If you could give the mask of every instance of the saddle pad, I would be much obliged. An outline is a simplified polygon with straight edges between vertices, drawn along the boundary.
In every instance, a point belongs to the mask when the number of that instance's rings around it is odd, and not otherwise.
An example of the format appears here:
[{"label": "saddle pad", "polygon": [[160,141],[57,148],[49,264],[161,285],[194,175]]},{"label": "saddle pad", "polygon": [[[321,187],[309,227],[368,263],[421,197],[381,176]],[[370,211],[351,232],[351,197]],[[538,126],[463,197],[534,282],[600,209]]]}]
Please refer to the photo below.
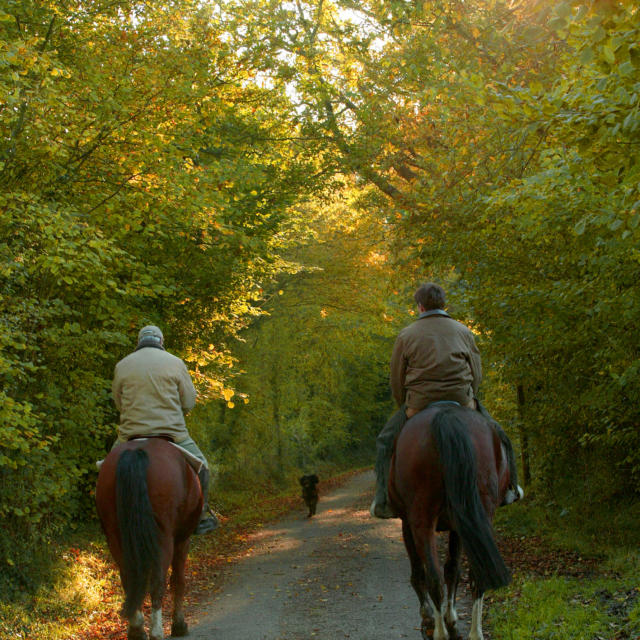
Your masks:
[{"label": "saddle pad", "polygon": [[195,471],[197,475],[203,466],[204,466],[203,462],[191,453],[182,447],[175,443],[171,442],[169,443],[181,451],[185,459]]}]

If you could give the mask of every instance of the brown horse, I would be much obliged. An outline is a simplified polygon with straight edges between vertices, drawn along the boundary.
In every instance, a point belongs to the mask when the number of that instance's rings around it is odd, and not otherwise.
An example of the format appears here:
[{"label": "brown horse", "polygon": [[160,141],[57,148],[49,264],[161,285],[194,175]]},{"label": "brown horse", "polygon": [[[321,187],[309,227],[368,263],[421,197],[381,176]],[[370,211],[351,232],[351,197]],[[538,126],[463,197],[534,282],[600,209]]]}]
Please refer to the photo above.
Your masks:
[{"label": "brown horse", "polygon": [[129,621],[128,640],[145,640],[144,619],[141,608],[147,592],[151,595],[150,640],[163,640],[162,605],[168,567],[172,567],[171,582],[173,597],[172,637],[187,635],[187,625],[184,618],[183,603],[185,584],[185,567],[190,536],[199,522],[203,500],[197,475],[178,449],[164,439],[152,438],[132,441],[116,446],[102,463],[97,480],[96,495],[97,511],[112,555],[118,566],[125,597],[122,613]]},{"label": "brown horse", "polygon": [[[473,600],[470,640],[482,640],[482,605],[484,591],[508,585],[511,577],[495,544],[491,522],[496,509],[502,503],[509,484],[509,470],[505,451],[496,432],[478,412],[463,407],[448,405],[428,408],[410,419],[398,436],[390,473],[389,492],[391,504],[401,518],[404,542],[411,562],[411,583],[418,596],[421,609],[423,639],[429,638],[428,630],[433,628],[433,640],[444,640],[456,636],[455,625],[457,619],[455,601],[460,571],[461,550],[465,551],[469,561]],[[437,531],[449,531],[448,557],[443,572],[437,552]]]}]

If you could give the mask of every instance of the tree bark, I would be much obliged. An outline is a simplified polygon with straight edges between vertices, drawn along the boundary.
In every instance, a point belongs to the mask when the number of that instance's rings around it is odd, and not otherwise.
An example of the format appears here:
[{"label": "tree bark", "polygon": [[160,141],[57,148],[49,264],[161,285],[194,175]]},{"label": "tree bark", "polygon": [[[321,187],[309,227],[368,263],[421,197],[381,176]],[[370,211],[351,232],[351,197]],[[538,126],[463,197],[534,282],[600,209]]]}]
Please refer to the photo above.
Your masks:
[{"label": "tree bark", "polygon": [[518,422],[518,427],[520,442],[522,471],[523,481],[526,486],[530,484],[531,478],[530,461],[529,442],[524,420],[525,410],[525,398],[523,385],[519,384],[517,387],[517,400],[519,421]]}]

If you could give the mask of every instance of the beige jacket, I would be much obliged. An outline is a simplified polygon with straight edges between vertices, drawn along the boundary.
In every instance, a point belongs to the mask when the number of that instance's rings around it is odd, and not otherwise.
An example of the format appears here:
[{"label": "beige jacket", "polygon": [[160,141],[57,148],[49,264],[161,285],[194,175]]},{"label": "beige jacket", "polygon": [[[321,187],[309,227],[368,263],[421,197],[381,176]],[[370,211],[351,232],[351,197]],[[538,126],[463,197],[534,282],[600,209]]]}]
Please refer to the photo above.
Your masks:
[{"label": "beige jacket", "polygon": [[472,333],[467,327],[446,315],[433,315],[426,317],[422,317],[401,331],[394,345],[391,362],[390,384],[394,398],[399,405],[405,403],[409,409],[423,410],[430,402],[442,400],[453,400],[467,406],[477,393],[482,377],[480,356]]},{"label": "beige jacket", "polygon": [[133,436],[169,435],[177,442],[190,436],[185,425],[184,413],[195,407],[196,392],[187,368],[181,359],[161,349],[146,347],[133,352],[116,364],[112,387],[113,399],[120,413],[119,439],[127,440]]}]

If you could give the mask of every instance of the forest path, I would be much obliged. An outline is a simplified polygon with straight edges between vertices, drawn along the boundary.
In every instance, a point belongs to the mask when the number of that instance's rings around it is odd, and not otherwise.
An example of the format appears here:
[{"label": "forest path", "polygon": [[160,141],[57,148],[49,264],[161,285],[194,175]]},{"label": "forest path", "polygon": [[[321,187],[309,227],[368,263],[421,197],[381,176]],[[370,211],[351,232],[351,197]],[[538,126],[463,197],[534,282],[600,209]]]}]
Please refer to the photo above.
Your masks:
[{"label": "forest path", "polygon": [[[346,638],[357,640],[393,640],[405,638],[421,640],[418,600],[409,583],[410,567],[402,539],[400,519],[382,520],[371,518],[368,509],[373,496],[374,476],[371,471],[353,477],[339,489],[323,496],[321,485],[318,512],[313,518],[306,518],[306,509],[299,511],[253,535],[247,556],[225,568],[221,589],[200,610],[199,620],[191,619],[190,639],[195,640],[309,640],[316,638],[327,640]],[[458,601],[459,630],[466,638],[470,614],[470,603],[467,588],[461,585]]]}]

